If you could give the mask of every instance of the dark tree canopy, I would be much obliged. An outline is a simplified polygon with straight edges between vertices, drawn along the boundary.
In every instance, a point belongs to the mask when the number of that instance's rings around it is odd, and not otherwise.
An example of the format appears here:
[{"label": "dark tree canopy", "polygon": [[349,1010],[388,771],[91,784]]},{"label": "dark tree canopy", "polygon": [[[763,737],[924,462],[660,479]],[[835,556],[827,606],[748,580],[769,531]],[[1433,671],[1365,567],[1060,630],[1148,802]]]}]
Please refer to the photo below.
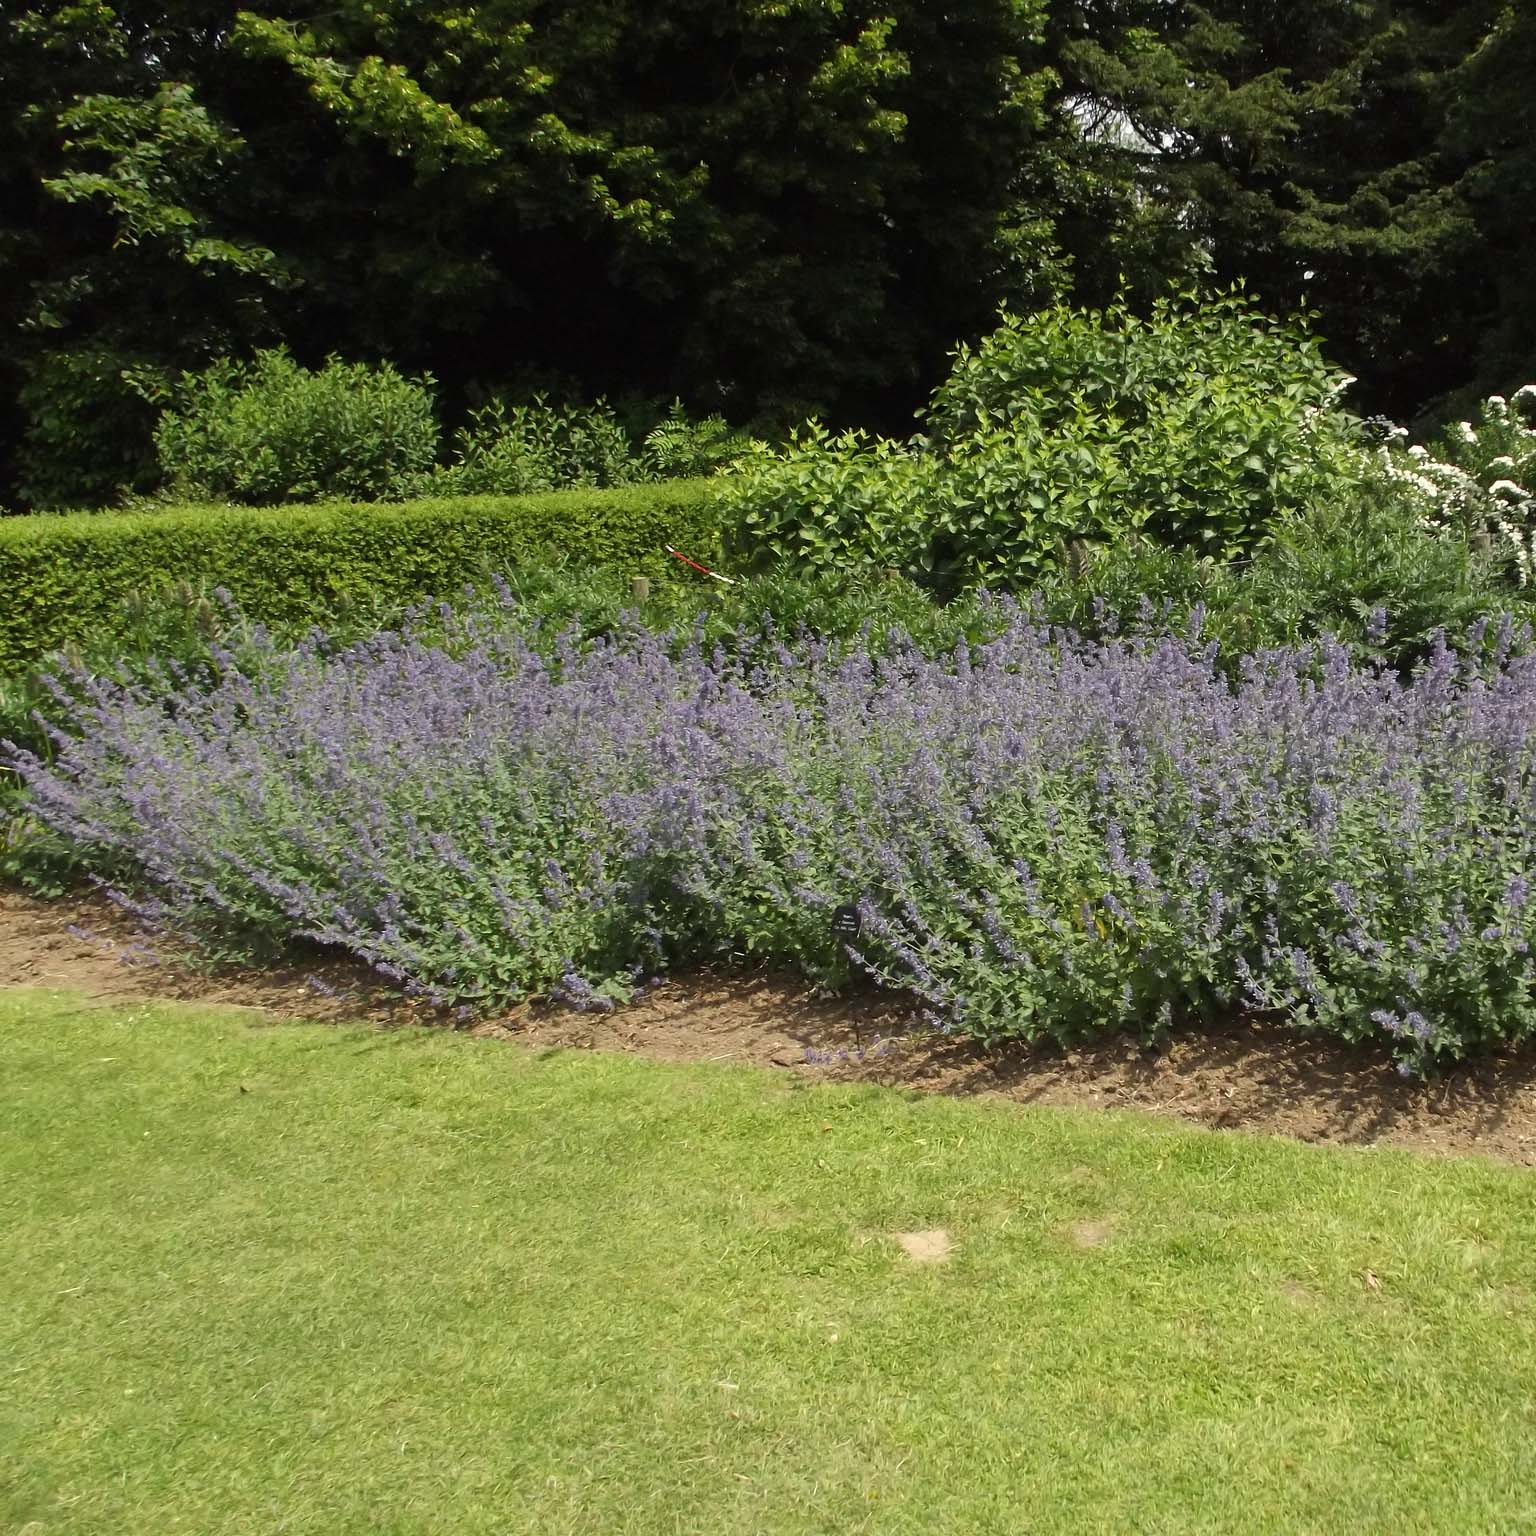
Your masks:
[{"label": "dark tree canopy", "polygon": [[1314,308],[1335,355],[1361,377],[1366,403],[1404,416],[1463,383],[1497,308],[1500,273],[1478,219],[1472,193],[1488,160],[1504,152],[1496,138],[1477,143],[1461,128],[1470,64],[1499,19],[1499,0],[1324,0],[1303,7],[1271,0],[1216,0],[1202,6],[1145,0],[1074,0],[1053,8],[1055,54],[1084,111],[1118,127],[1122,171],[1154,206],[1171,212],[1221,281],[1243,280],[1274,308]]},{"label": "dark tree canopy", "polygon": [[176,370],[282,342],[311,362],[331,352],[434,373],[449,405],[545,382],[564,393],[673,396],[736,418],[791,420],[809,411],[894,428],[942,374],[947,349],[984,331],[999,300],[1023,310],[1062,298],[1149,306],[1176,279],[1241,280],[1273,310],[1312,309],[1333,356],[1361,377],[1360,404],[1406,418],[1459,390],[1511,386],[1536,373],[1536,317],[1528,242],[1536,190],[1533,114],[1536,18],[1503,0],[965,0],[651,0],[331,0],[250,12],[220,1],[83,3],[7,6],[0,25],[0,498],[97,503],[147,480],[149,426]]},{"label": "dark tree canopy", "polygon": [[282,337],[304,355],[336,350],[433,370],[450,388],[553,372],[581,389],[668,393],[734,412],[887,414],[909,406],[955,336],[979,327],[1001,293],[1010,187],[1040,123],[1043,94],[1031,3],[963,0],[938,12],[918,0],[585,1],[570,3],[341,2],[259,14],[220,5],[29,7],[6,20],[4,176],[23,218],[5,234],[7,373],[37,427],[42,400],[100,385],[123,429],[146,404],[119,387],[125,375],[147,394],[167,369],[217,350]]},{"label": "dark tree canopy", "polygon": [[1480,377],[1500,385],[1536,379],[1536,153],[1536,10],[1527,5],[1502,9],[1492,30],[1452,77],[1455,95],[1449,114],[1447,143],[1463,171],[1457,190],[1476,235],[1470,245],[1470,263],[1483,271],[1487,314],[1477,342]]}]

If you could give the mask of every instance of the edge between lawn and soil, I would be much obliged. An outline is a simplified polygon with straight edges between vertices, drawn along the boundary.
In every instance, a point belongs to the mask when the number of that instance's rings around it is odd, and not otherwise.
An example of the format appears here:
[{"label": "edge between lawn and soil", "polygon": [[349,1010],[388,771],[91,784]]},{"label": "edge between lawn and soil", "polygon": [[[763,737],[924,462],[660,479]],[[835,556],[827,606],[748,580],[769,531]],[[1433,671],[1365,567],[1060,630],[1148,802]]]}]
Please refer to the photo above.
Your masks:
[{"label": "edge between lawn and soil", "polygon": [[[703,973],[667,980],[626,1007],[604,1014],[531,1004],[471,1026],[468,1033],[534,1047],[617,1051],[661,1060],[753,1064],[825,1081],[862,1081],[948,1095],[983,1095],[1048,1105],[1136,1109],[1216,1129],[1240,1129],[1320,1143],[1404,1146],[1437,1153],[1476,1154],[1536,1167],[1536,1054],[1504,1055],[1468,1064],[1438,1079],[1404,1081],[1383,1054],[1248,1021],[1172,1040],[1155,1053],[1125,1035],[1069,1050],[1047,1045],[986,1050],[972,1043],[920,1033],[911,1004],[891,996],[816,997],[798,978],[772,974]],[[0,985],[69,989],[101,1001],[192,1000],[251,1008],[273,1019],[390,1024],[432,1022],[437,1016],[385,989],[360,965],[334,959],[262,970],[201,971],[157,949],[130,918],[103,899],[44,901],[0,890]]]}]

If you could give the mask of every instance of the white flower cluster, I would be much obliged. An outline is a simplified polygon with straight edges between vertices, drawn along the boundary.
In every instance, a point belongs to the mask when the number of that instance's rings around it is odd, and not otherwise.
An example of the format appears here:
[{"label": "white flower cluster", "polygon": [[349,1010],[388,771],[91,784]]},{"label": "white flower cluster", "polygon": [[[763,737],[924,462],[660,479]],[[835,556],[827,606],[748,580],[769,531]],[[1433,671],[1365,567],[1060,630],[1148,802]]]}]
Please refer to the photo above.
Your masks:
[{"label": "white flower cluster", "polygon": [[1446,435],[1444,452],[1457,462],[1435,457],[1421,444],[1404,447],[1409,433],[1403,427],[1392,428],[1376,455],[1381,474],[1394,486],[1418,500],[1426,526],[1480,530],[1501,543],[1511,556],[1522,586],[1536,582],[1536,490],[1536,429],[1527,418],[1536,419],[1536,384],[1526,384],[1508,400],[1496,394],[1483,402],[1479,427],[1462,420]]}]

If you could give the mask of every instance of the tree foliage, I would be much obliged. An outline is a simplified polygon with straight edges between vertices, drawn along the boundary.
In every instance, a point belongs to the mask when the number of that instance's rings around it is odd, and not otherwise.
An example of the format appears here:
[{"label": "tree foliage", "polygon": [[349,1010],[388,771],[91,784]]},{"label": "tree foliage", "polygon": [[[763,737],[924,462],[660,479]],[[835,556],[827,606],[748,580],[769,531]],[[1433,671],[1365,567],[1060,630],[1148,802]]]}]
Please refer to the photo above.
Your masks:
[{"label": "tree foliage", "polygon": [[1523,113],[1526,146],[1530,140],[1529,74],[1520,74],[1521,23],[1496,0],[1335,0],[1299,8],[1264,0],[1210,0],[1204,5],[1143,0],[1067,0],[1053,9],[1053,46],[1068,97],[1121,177],[1206,256],[1217,281],[1244,279],[1272,307],[1314,309],[1338,359],[1361,377],[1366,403],[1406,417],[1457,386],[1523,382],[1502,372],[1489,344],[1511,309],[1530,308],[1529,296],[1514,293],[1494,232],[1518,203],[1518,175],[1510,180],[1510,159]]},{"label": "tree foliage", "polygon": [[1536,180],[1532,96],[1536,25],[1530,6],[1487,0],[956,0],[939,8],[916,0],[501,0],[282,0],[247,11],[228,0],[84,0],[13,5],[0,12],[0,452],[11,461],[0,494],[44,504],[106,500],[153,478],[152,421],[180,372],[282,344],[310,365],[332,353],[436,376],[458,407],[551,384],[571,394],[678,398],[741,422],[808,414],[893,431],[938,378],[951,345],[980,336],[1000,300],[1022,314],[1064,302],[1149,308],[1172,282],[1244,280],[1270,310],[1311,309],[1335,359],[1361,377],[1361,403],[1406,419],[1441,397],[1514,389],[1536,372],[1536,317],[1525,250]]},{"label": "tree foliage", "polygon": [[1521,386],[1536,378],[1536,289],[1531,270],[1532,212],[1536,207],[1536,13],[1529,5],[1503,8],[1489,34],[1460,66],[1453,80],[1455,94],[1448,121],[1448,139],[1451,150],[1467,168],[1457,187],[1477,233],[1477,256],[1489,273],[1487,322],[1479,337],[1480,379],[1499,387]]},{"label": "tree foliage", "polygon": [[[765,411],[790,418],[813,406],[855,414],[907,408],[954,336],[978,328],[999,296],[1009,190],[1038,122],[1047,81],[1035,56],[1036,0],[964,0],[937,13],[917,0],[668,0],[662,5],[605,0],[294,4],[277,13],[212,4],[22,6],[5,18],[0,174],[21,215],[0,237],[8,293],[3,341],[9,393],[23,402],[30,495],[58,501],[72,447],[108,480],[133,481],[135,466],[87,439],[97,421],[124,444],[143,444],[143,395],[183,366],[281,339],[312,361],[331,349],[436,373],[450,389],[555,370],[584,387],[677,396],[745,418]],[[102,410],[61,387],[98,391]]]}]

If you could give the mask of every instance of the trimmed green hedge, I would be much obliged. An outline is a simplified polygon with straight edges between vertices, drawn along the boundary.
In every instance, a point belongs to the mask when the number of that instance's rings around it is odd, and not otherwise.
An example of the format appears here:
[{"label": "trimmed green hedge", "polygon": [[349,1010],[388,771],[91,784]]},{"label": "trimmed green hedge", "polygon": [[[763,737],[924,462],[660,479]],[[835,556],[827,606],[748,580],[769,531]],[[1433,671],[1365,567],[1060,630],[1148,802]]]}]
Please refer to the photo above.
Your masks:
[{"label": "trimmed green hedge", "polygon": [[663,578],[682,572],[663,547],[669,543],[706,562],[721,552],[721,531],[713,484],[708,481],[676,481],[603,490],[583,489],[513,497],[481,497],[393,504],[328,504],[297,508],[173,507],[157,511],[0,517],[0,673],[12,671],[115,622],[125,598],[188,580],[226,587],[249,616],[263,622],[304,622],[340,597],[404,602],[430,595],[452,595],[489,565],[548,556]]}]

